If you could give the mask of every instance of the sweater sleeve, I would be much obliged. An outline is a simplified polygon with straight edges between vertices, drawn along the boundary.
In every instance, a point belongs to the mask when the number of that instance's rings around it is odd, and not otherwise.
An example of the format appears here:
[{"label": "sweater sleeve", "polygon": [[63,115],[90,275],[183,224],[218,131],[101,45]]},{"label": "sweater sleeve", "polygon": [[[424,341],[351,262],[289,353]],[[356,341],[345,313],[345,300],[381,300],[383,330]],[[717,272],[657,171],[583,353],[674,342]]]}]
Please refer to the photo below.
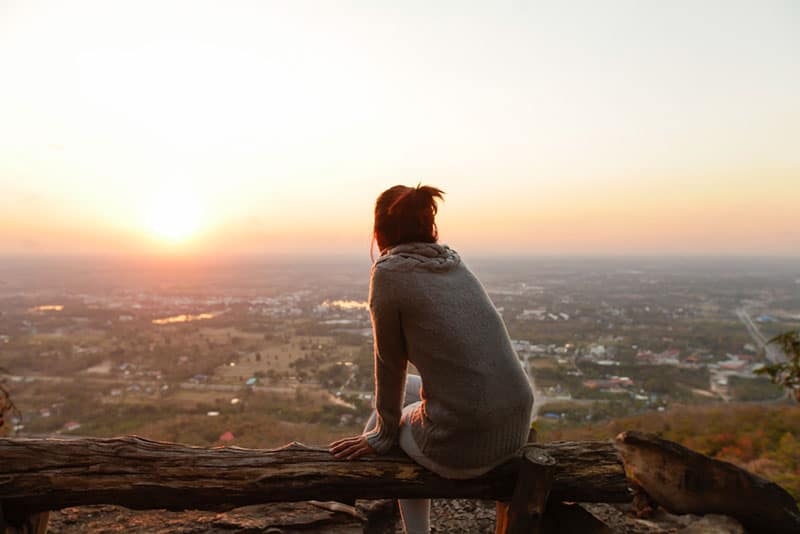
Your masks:
[{"label": "sweater sleeve", "polygon": [[370,283],[369,305],[373,328],[375,381],[375,406],[377,414],[377,420],[375,428],[365,434],[368,443],[379,453],[384,453],[392,448],[397,439],[403,403],[407,369],[407,355],[401,320],[400,311],[392,278],[396,273],[388,272],[374,267]]}]

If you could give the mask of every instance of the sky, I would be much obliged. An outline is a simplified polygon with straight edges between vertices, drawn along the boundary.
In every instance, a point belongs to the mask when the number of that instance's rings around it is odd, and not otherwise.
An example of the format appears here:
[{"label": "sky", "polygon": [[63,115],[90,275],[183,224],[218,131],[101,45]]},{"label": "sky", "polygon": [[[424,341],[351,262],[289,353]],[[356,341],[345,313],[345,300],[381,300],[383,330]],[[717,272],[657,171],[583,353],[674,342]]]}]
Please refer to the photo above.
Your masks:
[{"label": "sky", "polygon": [[428,183],[448,193],[438,217],[441,240],[463,252],[506,255],[605,254],[798,255],[800,239],[800,3],[791,1],[429,2],[224,1],[0,0],[0,254],[149,254],[218,255],[287,253],[368,254],[375,197],[390,185]]}]

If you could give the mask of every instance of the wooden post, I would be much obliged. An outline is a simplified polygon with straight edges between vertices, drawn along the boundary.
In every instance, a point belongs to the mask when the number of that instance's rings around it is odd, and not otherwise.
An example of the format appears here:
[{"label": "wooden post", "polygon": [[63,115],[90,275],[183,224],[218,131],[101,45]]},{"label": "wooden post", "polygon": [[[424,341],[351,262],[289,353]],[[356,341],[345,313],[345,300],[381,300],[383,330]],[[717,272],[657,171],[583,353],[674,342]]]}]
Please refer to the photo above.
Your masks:
[{"label": "wooden post", "polygon": [[529,448],[523,455],[518,477],[509,508],[507,518],[504,523],[505,529],[504,534],[536,534],[540,532],[541,519],[544,514],[552,485],[556,464],[556,460],[544,452]]},{"label": "wooden post", "polygon": [[[509,507],[510,503],[509,501],[496,501],[496,521],[495,534],[503,534],[507,531]],[[529,433],[527,443],[537,443],[538,434],[532,423]]]},{"label": "wooden post", "polygon": [[507,531],[508,521],[509,503],[501,501],[496,501],[496,519],[495,534],[505,534]]},{"label": "wooden post", "polygon": [[46,534],[48,529],[50,511],[38,512],[21,518],[20,522],[13,522],[9,520],[3,506],[3,502],[0,500],[0,534]]},{"label": "wooden post", "polygon": [[547,499],[553,484],[553,477],[555,473],[556,461],[553,457],[540,450],[534,449],[526,449],[519,461],[520,462],[517,480],[510,502],[497,502],[497,521],[495,525],[495,534],[527,534],[540,532],[541,520],[547,505]]}]

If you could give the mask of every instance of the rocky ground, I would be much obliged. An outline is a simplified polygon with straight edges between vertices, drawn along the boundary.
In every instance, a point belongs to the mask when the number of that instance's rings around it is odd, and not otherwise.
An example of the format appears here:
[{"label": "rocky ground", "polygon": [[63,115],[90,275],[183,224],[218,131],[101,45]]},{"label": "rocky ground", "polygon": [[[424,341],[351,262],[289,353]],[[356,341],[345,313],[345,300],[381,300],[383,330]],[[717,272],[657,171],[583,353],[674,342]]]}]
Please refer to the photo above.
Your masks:
[{"label": "rocky ground", "polygon": [[[287,503],[259,505],[239,508],[223,513],[196,511],[179,512],[159,511],[134,511],[115,506],[103,505],[68,508],[51,514],[49,532],[65,534],[113,532],[165,534],[169,533],[192,534],[285,534],[304,533],[357,534],[401,534],[402,530],[394,505],[389,501],[359,501],[356,507],[343,507],[329,503]],[[608,525],[614,534],[746,534],[738,522],[729,517],[712,515],[701,517],[688,515],[678,516],[659,511],[645,520],[632,517],[627,506],[603,504],[588,504],[582,506]],[[438,499],[432,503],[432,532],[453,534],[494,533],[495,503],[490,501],[454,500]]]}]

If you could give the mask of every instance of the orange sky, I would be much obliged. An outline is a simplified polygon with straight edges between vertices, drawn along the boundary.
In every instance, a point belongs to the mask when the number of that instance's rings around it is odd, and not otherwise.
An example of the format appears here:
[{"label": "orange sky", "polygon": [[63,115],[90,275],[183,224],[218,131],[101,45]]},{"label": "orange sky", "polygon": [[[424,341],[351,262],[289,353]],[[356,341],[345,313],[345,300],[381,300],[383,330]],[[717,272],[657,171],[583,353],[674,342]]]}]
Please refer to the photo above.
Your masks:
[{"label": "orange sky", "polygon": [[0,84],[0,253],[152,253],[207,254],[310,252],[364,253],[369,245],[372,205],[379,191],[397,183],[429,182],[448,192],[439,218],[442,240],[470,252],[513,254],[797,254],[800,249],[800,79],[800,10],[794,2],[766,2],[572,3],[568,7],[496,2],[377,2],[357,8],[334,2],[200,2],[8,1],[0,2],[0,71],[8,82]]}]

